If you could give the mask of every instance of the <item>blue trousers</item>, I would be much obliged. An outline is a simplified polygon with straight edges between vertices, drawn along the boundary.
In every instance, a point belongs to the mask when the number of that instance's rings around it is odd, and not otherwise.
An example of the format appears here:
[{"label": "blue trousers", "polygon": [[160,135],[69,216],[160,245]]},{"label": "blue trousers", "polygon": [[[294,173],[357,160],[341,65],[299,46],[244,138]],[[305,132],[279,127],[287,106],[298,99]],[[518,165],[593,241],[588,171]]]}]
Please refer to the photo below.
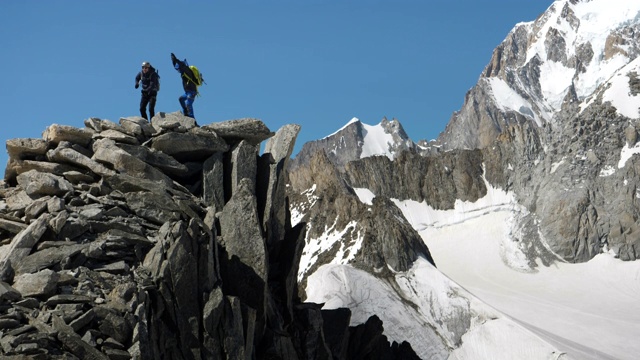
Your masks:
[{"label": "blue trousers", "polygon": [[183,110],[183,114],[186,116],[194,118],[193,103],[195,100],[196,94],[195,92],[187,91],[187,92],[178,98]]}]

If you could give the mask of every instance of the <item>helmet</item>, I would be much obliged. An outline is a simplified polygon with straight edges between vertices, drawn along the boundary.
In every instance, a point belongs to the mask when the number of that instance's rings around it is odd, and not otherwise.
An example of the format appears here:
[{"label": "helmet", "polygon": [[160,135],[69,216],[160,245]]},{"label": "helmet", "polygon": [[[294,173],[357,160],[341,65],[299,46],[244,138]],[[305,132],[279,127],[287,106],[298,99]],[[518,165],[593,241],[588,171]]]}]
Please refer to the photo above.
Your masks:
[{"label": "helmet", "polygon": [[151,64],[149,62],[145,61],[143,62],[142,63],[142,67],[151,67]]}]

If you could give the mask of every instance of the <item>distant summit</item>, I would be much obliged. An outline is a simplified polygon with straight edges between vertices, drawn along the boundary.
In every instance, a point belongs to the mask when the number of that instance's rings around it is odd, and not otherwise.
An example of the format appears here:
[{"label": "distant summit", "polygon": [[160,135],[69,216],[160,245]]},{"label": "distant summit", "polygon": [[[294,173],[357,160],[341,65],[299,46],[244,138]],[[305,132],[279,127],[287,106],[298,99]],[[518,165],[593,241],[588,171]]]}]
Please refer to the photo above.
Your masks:
[{"label": "distant summit", "polygon": [[321,139],[305,143],[293,162],[291,167],[296,168],[298,163],[305,163],[316,151],[323,150],[331,161],[340,167],[353,160],[373,156],[385,156],[391,159],[404,150],[412,151],[416,150],[416,144],[409,138],[401,124],[397,119],[388,120],[384,117],[379,124],[373,126],[362,123],[359,119],[354,117],[344,126],[337,131]]}]

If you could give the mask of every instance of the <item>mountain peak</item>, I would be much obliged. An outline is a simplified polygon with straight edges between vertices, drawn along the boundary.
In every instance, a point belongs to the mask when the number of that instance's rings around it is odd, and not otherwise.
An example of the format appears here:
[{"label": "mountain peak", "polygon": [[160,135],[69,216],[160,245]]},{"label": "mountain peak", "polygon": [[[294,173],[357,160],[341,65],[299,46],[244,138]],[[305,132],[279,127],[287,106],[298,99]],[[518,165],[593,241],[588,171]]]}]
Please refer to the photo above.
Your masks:
[{"label": "mountain peak", "polygon": [[360,121],[357,117],[353,117],[350,121],[337,131],[319,140],[305,143],[292,164],[292,169],[301,163],[307,163],[316,151],[324,151],[332,162],[341,168],[350,161],[371,156],[385,156],[392,160],[401,150],[415,150],[416,146],[406,133],[400,122],[395,118],[389,121],[385,116],[378,125],[369,125]]},{"label": "mountain peak", "polygon": [[445,149],[460,148],[483,148],[491,145],[496,138],[511,125],[528,121],[539,127],[558,122],[557,115],[569,98],[582,102],[589,99],[618,71],[640,55],[640,45],[635,36],[640,30],[640,2],[620,0],[595,0],[587,1],[557,0],[535,21],[517,24],[503,41],[494,51],[477,84],[467,94],[462,109],[454,114],[438,141]]}]

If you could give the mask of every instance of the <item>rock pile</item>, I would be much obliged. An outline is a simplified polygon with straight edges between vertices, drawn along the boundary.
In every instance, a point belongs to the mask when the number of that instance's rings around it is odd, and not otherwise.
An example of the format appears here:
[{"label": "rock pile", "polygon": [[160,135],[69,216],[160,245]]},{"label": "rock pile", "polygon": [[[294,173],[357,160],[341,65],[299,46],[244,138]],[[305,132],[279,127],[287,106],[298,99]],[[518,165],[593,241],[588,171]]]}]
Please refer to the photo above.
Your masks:
[{"label": "rock pile", "polygon": [[[346,309],[321,310],[321,305],[299,301],[296,277],[305,232],[303,223],[291,227],[285,192],[287,164],[300,126],[287,124],[274,134],[258,119],[241,119],[201,126],[179,113],[158,113],[150,123],[139,117],[122,118],[118,123],[95,118],[85,120],[85,129],[52,124],[39,139],[12,139],[6,144],[10,159],[0,190],[0,357],[11,359],[348,359],[417,359],[409,344],[389,344],[376,317],[357,327],[349,327],[350,312]],[[263,156],[259,155],[260,142],[268,139]]]}]

